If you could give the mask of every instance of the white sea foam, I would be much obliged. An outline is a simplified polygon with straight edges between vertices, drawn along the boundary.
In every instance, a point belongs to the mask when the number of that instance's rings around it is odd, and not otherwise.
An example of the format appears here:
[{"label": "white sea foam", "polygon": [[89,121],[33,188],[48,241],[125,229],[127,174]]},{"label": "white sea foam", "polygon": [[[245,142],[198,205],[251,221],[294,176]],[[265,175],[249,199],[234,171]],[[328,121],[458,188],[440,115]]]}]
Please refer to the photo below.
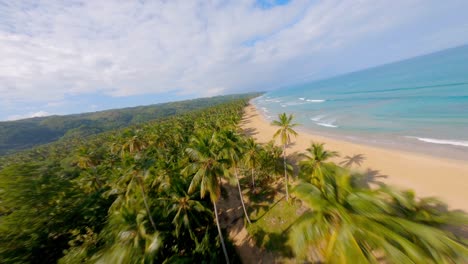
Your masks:
[{"label": "white sea foam", "polygon": [[294,102],[287,102],[280,104],[282,105],[289,106],[302,105],[307,103],[304,102],[300,102],[294,101],[296,102],[292,101]]},{"label": "white sea foam", "polygon": [[319,99],[308,99],[306,100],[307,102],[320,103],[324,102],[327,100]]},{"label": "white sea foam", "polygon": [[316,124],[321,126],[333,128],[337,128],[339,126],[332,124],[328,123],[324,123],[318,122]]},{"label": "white sea foam", "polygon": [[414,138],[420,141],[427,142],[427,143],[442,144],[458,146],[468,147],[468,141],[453,140],[439,139],[428,138],[414,137],[408,136],[408,138]]},{"label": "white sea foam", "polygon": [[325,115],[316,115],[318,116],[311,117],[310,120],[318,122],[316,121],[319,121],[325,117]]},{"label": "white sea foam", "polygon": [[302,97],[298,99],[304,101],[306,99],[304,98],[303,99]]},{"label": "white sea foam", "polygon": [[263,101],[268,102],[273,102],[278,103],[282,101],[275,98],[271,98],[273,99],[266,99]]},{"label": "white sea foam", "polygon": [[269,110],[267,108],[263,107],[260,108],[264,111],[262,112],[269,113]]}]

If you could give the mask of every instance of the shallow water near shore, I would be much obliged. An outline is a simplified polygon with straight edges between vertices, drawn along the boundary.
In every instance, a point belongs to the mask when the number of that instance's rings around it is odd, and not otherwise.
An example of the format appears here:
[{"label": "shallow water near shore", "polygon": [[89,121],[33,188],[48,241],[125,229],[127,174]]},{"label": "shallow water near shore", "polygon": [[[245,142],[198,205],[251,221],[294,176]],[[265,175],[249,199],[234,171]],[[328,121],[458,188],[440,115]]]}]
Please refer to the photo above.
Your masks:
[{"label": "shallow water near shore", "polygon": [[253,100],[253,103],[267,119],[274,120],[279,113],[284,112],[294,114],[304,130],[309,130],[320,134],[357,142],[422,152],[432,155],[457,159],[468,160],[468,45],[448,50],[333,78],[285,88],[267,93]]}]

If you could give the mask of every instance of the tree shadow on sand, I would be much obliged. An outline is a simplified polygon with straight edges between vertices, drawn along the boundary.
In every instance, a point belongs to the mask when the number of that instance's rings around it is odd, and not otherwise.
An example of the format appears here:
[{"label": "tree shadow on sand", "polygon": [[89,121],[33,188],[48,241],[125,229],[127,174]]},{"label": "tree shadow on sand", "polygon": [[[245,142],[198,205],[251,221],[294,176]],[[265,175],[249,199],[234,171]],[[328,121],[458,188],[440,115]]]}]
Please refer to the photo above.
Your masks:
[{"label": "tree shadow on sand", "polygon": [[246,136],[250,137],[255,135],[259,133],[258,132],[257,129],[253,128],[244,128],[246,129],[242,129],[242,134],[244,134]]},{"label": "tree shadow on sand", "polygon": [[363,173],[357,173],[353,174],[352,180],[355,185],[361,187],[370,188],[372,184],[375,185],[382,186],[386,184],[380,179],[384,179],[388,178],[388,176],[380,173],[380,171],[369,168]]},{"label": "tree shadow on sand", "polygon": [[362,164],[366,158],[365,157],[363,154],[354,154],[356,155],[346,156],[342,159],[345,159],[339,163],[340,165],[345,167],[348,168],[352,167],[354,165],[361,167]]}]

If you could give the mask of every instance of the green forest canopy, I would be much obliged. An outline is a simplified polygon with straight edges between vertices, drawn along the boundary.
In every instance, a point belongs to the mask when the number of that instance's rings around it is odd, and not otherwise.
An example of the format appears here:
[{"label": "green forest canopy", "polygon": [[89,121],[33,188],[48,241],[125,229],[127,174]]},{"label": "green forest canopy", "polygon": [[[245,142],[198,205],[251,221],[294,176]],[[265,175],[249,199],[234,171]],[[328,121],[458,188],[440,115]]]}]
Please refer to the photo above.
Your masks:
[{"label": "green forest canopy", "polygon": [[218,262],[220,250],[209,199],[200,197],[200,192],[186,193],[192,177],[181,172],[190,160],[185,151],[194,135],[208,134],[235,125],[241,118],[243,110],[251,95],[224,98],[204,99],[210,107],[202,107],[198,99],[196,105],[186,102],[190,107],[199,109],[150,122],[104,133],[86,138],[71,138],[0,158],[0,263],[79,263],[99,260],[108,263],[134,263],[144,260],[149,263],[153,262],[198,260],[202,262]]},{"label": "green forest canopy", "polygon": [[156,119],[184,113],[194,110],[216,105],[232,100],[254,95],[255,94],[239,94],[237,95],[218,96],[209,98],[201,98],[189,100],[151,105],[109,110],[90,113],[77,114],[60,116],[53,116],[32,118],[14,121],[0,122],[0,155],[10,153],[59,140],[64,138],[77,137],[82,137],[132,125],[141,123]]}]

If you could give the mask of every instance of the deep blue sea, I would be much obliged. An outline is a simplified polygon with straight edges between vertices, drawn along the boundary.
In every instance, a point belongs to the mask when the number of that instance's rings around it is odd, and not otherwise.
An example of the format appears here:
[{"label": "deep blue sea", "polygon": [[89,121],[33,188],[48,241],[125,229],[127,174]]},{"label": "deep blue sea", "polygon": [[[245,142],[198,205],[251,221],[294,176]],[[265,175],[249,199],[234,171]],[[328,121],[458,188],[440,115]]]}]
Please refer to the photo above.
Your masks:
[{"label": "deep blue sea", "polygon": [[380,144],[421,145],[436,145],[468,151],[468,45],[447,50],[332,78],[284,88],[269,92],[254,100],[254,104],[270,120],[275,119],[280,112],[293,113],[303,128],[322,134],[344,137],[354,140]]}]

